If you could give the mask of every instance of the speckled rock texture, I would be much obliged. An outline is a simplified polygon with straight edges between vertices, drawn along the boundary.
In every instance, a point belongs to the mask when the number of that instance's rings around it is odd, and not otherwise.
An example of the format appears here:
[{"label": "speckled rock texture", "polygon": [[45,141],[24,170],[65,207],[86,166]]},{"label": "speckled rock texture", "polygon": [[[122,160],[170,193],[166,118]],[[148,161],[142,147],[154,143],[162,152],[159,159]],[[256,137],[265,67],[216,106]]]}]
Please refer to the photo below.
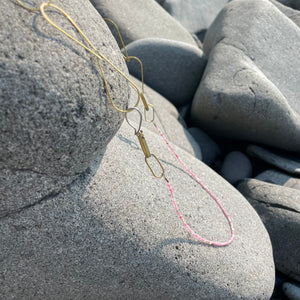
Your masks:
[{"label": "speckled rock texture", "polygon": [[298,190],[286,187],[284,187],[254,179],[246,179],[240,182],[237,188],[247,199],[256,210],[264,223],[269,233],[272,243],[276,269],[296,280],[300,281],[300,255],[299,251],[300,247],[300,194]]},{"label": "speckled rock texture", "polygon": [[299,83],[300,71],[300,58],[299,54],[300,42],[300,31],[299,27],[267,0],[235,0],[225,6],[206,33],[203,50],[209,58],[203,77],[194,97],[191,111],[191,115],[193,123],[206,131],[220,136],[260,143],[300,153],[300,108],[299,101],[300,87]]},{"label": "speckled rock texture", "polygon": [[[165,180],[154,178],[144,162],[144,156],[130,127],[125,122],[107,147],[89,169],[62,192],[7,218],[2,218],[0,224],[0,269],[2,273],[0,277],[1,295],[4,299],[143,299],[270,299],[274,283],[274,269],[271,244],[267,233],[257,214],[243,197],[227,182],[201,162],[180,148],[173,146],[180,156],[218,197],[231,216],[236,232],[235,240],[230,246],[221,248],[201,244],[188,233],[176,215]],[[187,221],[200,234],[209,239],[225,241],[231,235],[226,219],[216,204],[192,178],[187,175],[160,137],[145,128],[144,132],[153,153],[159,157],[166,170],[166,174],[172,185],[180,208]]]},{"label": "speckled rock texture", "polygon": [[[103,83],[98,71],[96,62],[87,51],[70,40],[53,27],[39,14],[28,11],[12,1],[1,1],[0,8],[4,13],[0,21],[1,35],[0,51],[1,59],[0,72],[1,98],[0,123],[1,131],[0,135],[1,153],[0,168],[30,170],[45,174],[66,175],[72,175],[83,172],[88,166],[91,160],[97,156],[116,132],[124,117],[112,108],[107,98]],[[88,1],[71,1],[57,1],[56,5],[64,8],[78,24],[99,50],[104,55],[125,72],[127,69],[117,45],[103,20]],[[126,107],[129,95],[129,88],[127,82],[121,79],[111,67],[103,64],[104,72],[107,80],[111,85],[116,87],[112,94],[118,105],[122,107]],[[49,8],[49,17],[79,39],[81,38],[66,20]],[[86,13],[82,14],[83,9]]]},{"label": "speckled rock texture", "polygon": [[[141,39],[155,37],[179,41],[196,46],[198,46],[189,32],[177,21],[171,16],[154,0],[125,0],[127,1],[119,0],[91,0],[91,2],[103,17],[113,20],[118,26],[125,44],[126,45],[134,41]],[[122,47],[117,33],[112,26],[111,28],[114,35],[119,44],[120,47]]]},{"label": "speckled rock texture", "polygon": [[[85,50],[60,33],[54,28],[38,13],[28,11],[12,1],[1,1],[0,8],[3,13],[0,22],[0,105],[0,176],[1,180],[0,197],[0,216],[6,215],[55,194],[87,169],[92,159],[98,156],[116,132],[121,124],[124,116],[115,111],[110,105],[95,59]],[[126,74],[127,69],[118,46],[106,25],[97,12],[87,1],[56,1],[55,4],[66,10],[99,50]],[[126,81],[121,79],[112,68],[103,63],[103,67],[107,81],[115,88],[111,93],[117,105],[124,108],[127,106],[130,90]],[[78,34],[65,19],[51,8],[45,10],[51,19],[77,38],[81,40]],[[82,14],[82,10],[86,10],[86,14]]]},{"label": "speckled rock texture", "polygon": [[[144,78],[145,83],[165,97],[176,106],[184,105],[191,102],[198,86],[205,68],[207,60],[201,49],[190,45],[186,43],[164,39],[154,38],[148,38],[133,42],[126,47],[129,55],[138,57],[143,62]],[[141,68],[138,62],[132,60],[128,65],[129,73],[141,80]]]}]

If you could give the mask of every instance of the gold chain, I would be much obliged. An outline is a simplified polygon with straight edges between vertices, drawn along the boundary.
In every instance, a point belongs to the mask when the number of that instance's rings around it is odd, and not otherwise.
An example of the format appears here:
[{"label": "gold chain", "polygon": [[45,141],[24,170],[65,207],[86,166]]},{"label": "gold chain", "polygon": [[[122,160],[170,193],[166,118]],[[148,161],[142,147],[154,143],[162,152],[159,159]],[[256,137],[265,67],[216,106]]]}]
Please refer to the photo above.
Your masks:
[{"label": "gold chain", "polygon": [[[117,25],[112,20],[105,18],[105,21],[112,24],[116,29],[125,53],[123,56],[126,62],[130,62],[131,59],[136,60],[140,64],[141,70],[142,91],[140,91],[136,84],[99,51],[92,43],[75,22],[63,9],[53,4],[53,0],[49,0],[49,1],[41,4],[39,8],[31,7],[26,5],[20,0],[16,0],[19,5],[28,10],[35,12],[40,11],[43,17],[54,27],[70,39],[96,57],[101,76],[103,80],[108,97],[114,109],[122,113],[126,114],[137,108],[140,100],[142,101],[144,108],[144,115],[145,121],[150,123],[154,121],[154,106],[146,101],[144,93],[144,88],[143,65],[140,59],[136,57],[128,55],[124,42]],[[133,108],[121,109],[117,107],[112,99],[109,89],[101,63],[101,60],[103,60],[113,67],[123,78],[125,78],[137,93],[137,101]],[[164,169],[158,158],[150,152],[140,125],[138,130],[134,129],[137,136],[145,156],[145,160],[147,165],[154,176],[160,178],[164,175]],[[51,20],[45,11],[48,6],[60,12],[72,25],[87,43],[89,47],[82,43]],[[152,168],[148,161],[149,157],[154,157],[162,171],[161,175],[157,175]],[[148,119],[147,113],[151,108],[152,112],[151,117]],[[127,116],[126,118],[128,123]]]}]

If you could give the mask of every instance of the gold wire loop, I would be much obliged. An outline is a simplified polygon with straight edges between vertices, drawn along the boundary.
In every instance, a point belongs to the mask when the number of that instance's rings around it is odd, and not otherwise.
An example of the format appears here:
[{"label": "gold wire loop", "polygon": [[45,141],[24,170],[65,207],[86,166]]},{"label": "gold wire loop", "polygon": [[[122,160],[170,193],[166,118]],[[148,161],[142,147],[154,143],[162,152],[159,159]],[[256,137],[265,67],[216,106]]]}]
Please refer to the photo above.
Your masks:
[{"label": "gold wire loop", "polygon": [[[24,8],[30,11],[38,11],[40,10],[39,6],[38,8],[32,7],[29,6],[24,4],[21,0],[16,0],[18,4],[22,6]],[[50,0],[45,4],[49,5],[51,4],[53,0]]]},{"label": "gold wire loop", "polygon": [[[136,135],[141,131],[142,119],[142,114],[140,110],[136,107],[132,107],[134,108],[129,108],[127,113],[126,111],[125,114],[125,118],[129,126],[133,128],[135,132],[135,136]],[[129,120],[127,116],[128,112],[133,112],[131,111],[136,110],[138,112],[139,116],[139,124],[137,128],[137,130],[132,124]]]},{"label": "gold wire loop", "polygon": [[149,106],[147,102],[143,92],[141,92],[140,95],[141,99],[145,109],[146,110],[148,111],[149,110]]},{"label": "gold wire loop", "polygon": [[157,175],[151,166],[148,161],[148,157],[145,156],[145,161],[150,170],[154,177],[158,178],[162,178],[164,176],[165,172],[165,170],[159,159],[155,156],[157,155],[151,154],[151,156],[153,156],[159,165],[162,171],[163,172],[159,175]]},{"label": "gold wire loop", "polygon": [[[114,103],[110,94],[107,82],[100,62],[102,59],[108,63],[124,78],[125,78],[136,91],[138,95],[138,98],[136,103],[134,106],[138,105],[140,99],[139,90],[137,86],[120,70],[111,62],[95,48],[95,47],[82,31],[68,14],[64,10],[57,6],[48,2],[49,3],[44,3],[40,6],[40,10],[43,16],[50,24],[69,38],[85,49],[96,57],[101,74],[101,76],[104,82],[105,88],[107,92],[108,97],[113,107],[118,111],[122,113],[130,112],[130,109],[126,109],[124,110],[117,107]],[[45,12],[45,7],[50,6],[55,9],[62,13],[70,22],[89,45],[91,48],[88,47],[57,25],[49,18]]]},{"label": "gold wire loop", "polygon": [[149,123],[152,123],[154,120],[155,115],[154,106],[152,104],[148,103],[148,107],[152,108],[152,114],[150,119],[147,119],[147,111],[145,106],[144,108],[144,113],[145,121]]}]

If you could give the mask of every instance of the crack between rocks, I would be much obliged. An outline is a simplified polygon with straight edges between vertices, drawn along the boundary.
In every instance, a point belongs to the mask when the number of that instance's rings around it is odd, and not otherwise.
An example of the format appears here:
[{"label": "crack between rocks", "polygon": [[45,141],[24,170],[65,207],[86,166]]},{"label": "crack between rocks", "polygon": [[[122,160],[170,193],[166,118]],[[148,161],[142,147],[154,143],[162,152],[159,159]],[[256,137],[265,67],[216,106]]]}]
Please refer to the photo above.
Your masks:
[{"label": "crack between rocks", "polygon": [[63,188],[56,192],[53,192],[53,191],[47,195],[46,195],[37,201],[33,203],[29,204],[19,208],[16,210],[8,213],[2,216],[0,216],[0,221],[2,221],[4,219],[8,218],[21,212],[28,209],[40,204],[53,198],[58,196],[59,194],[72,187],[76,181],[81,181],[85,179],[85,178],[91,171],[90,167],[87,168],[87,169],[76,178],[69,184],[63,187]]},{"label": "crack between rocks", "polygon": [[300,213],[300,211],[286,206],[281,204],[270,203],[262,200],[260,199],[255,198],[251,197],[251,199],[260,203],[264,204],[268,207],[272,207],[282,209],[293,212],[298,213]]},{"label": "crack between rocks", "polygon": [[[22,169],[6,168],[2,168],[0,171],[5,171],[7,170],[13,172],[31,172],[35,174],[46,176],[47,176],[51,178],[64,177],[70,177],[77,176],[83,173],[76,173],[69,175],[50,175],[46,173],[39,172],[35,170],[29,169]],[[84,170],[83,174],[85,172]]]}]

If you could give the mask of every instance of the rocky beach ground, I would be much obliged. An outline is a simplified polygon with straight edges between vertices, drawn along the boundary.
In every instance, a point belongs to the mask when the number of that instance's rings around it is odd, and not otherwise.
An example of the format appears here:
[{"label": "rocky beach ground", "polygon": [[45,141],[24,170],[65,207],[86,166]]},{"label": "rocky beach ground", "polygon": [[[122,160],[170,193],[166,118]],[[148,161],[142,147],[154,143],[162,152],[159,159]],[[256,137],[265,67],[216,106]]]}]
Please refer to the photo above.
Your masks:
[{"label": "rocky beach ground", "polygon": [[[84,45],[92,48],[57,7],[67,12],[93,44],[115,67],[100,59],[107,87],[95,56],[51,25],[39,11],[30,11],[13,0],[0,1],[1,16],[0,23],[0,182],[0,299],[102,299],[106,300],[189,299],[245,299],[300,300],[300,18],[300,2],[296,0],[156,0],[54,0],[45,10],[48,17]],[[211,196],[190,176],[169,149],[152,123],[143,121],[141,126],[151,151],[161,161],[168,181],[152,176],[132,127],[138,128],[139,114],[137,110],[125,114],[114,109],[109,98],[121,110],[134,107],[137,101],[136,87],[142,91],[142,79],[145,99],[154,106],[155,123],[159,126],[182,160],[220,201],[228,213],[235,229],[235,237],[230,245],[223,247],[208,245],[198,240],[189,233],[177,216],[172,203],[170,184],[184,218],[198,234],[210,240],[224,242],[230,238],[230,226],[225,216]],[[109,18],[117,24],[126,46],[125,50],[115,28],[102,19]],[[143,63],[143,74],[137,61],[132,59],[126,64],[123,54],[140,58]],[[26,5],[39,6],[41,1],[27,1]],[[144,108],[141,100],[137,106],[144,115]]]}]

